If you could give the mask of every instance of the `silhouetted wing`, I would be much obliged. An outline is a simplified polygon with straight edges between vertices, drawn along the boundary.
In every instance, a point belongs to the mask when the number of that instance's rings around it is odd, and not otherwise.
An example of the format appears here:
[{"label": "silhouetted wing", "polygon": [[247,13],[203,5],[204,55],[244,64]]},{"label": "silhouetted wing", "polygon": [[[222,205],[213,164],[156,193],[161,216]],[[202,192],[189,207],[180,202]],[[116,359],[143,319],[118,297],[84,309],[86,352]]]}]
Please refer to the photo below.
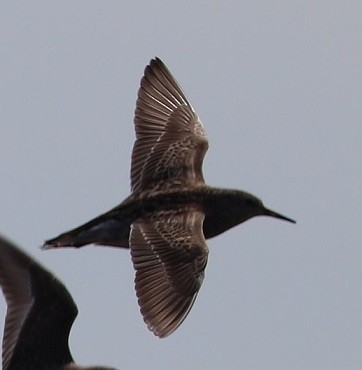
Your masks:
[{"label": "silhouetted wing", "polygon": [[32,369],[37,370],[54,368],[72,361],[68,345],[68,338],[71,326],[77,314],[77,308],[65,287],[50,273],[44,269],[32,259],[18,249],[11,243],[0,237],[0,282],[8,307],[5,322],[2,357],[3,361],[3,369]]},{"label": "silhouetted wing", "polygon": [[161,211],[148,219],[140,220],[132,225],[130,239],[132,260],[136,271],[135,286],[141,311],[145,322],[153,333],[161,338],[170,334],[180,325],[187,315],[193,304],[202,283],[207,260],[208,250],[202,231],[202,225],[204,218],[204,213],[196,209],[186,208],[178,212],[172,211]]},{"label": "silhouetted wing", "polygon": [[162,61],[157,58],[152,60],[145,70],[138,93],[134,121],[135,125],[136,137],[132,155],[131,172],[131,187],[133,192],[155,188],[168,188],[174,186],[204,184],[202,169],[203,158],[208,148],[207,137],[200,120],[178,84]]}]

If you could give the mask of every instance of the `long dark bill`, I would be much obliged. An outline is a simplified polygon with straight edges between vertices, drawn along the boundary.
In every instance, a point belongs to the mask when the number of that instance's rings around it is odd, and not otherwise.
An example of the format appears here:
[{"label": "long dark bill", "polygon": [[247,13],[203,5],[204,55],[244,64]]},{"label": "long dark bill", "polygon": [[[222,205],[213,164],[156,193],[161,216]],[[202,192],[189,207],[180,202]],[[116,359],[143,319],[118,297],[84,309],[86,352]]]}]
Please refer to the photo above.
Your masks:
[{"label": "long dark bill", "polygon": [[269,209],[265,208],[265,212],[264,215],[269,216],[280,219],[290,222],[295,224],[296,222],[296,221],[292,219],[278,213]]}]

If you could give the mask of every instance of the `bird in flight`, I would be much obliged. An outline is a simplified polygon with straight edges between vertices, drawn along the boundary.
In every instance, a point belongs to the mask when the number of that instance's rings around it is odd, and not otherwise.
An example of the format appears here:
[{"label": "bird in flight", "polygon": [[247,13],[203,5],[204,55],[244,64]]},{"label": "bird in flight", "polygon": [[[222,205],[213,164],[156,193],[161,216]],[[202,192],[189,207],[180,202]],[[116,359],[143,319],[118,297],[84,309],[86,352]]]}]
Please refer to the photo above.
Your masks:
[{"label": "bird in flight", "polygon": [[173,332],[183,321],[192,307],[203,280],[208,256],[208,248],[205,240],[213,237],[255,216],[269,216],[294,223],[295,221],[265,207],[260,199],[249,193],[239,190],[214,188],[205,184],[202,168],[203,159],[208,148],[208,139],[200,119],[175,79],[165,65],[158,57],[150,61],[141,80],[136,106],[134,122],[136,137],[131,158],[131,195],[118,206],[86,223],[45,242],[43,248],[47,249],[70,246],[78,248],[88,244],[94,244],[130,248],[132,260],[136,272],[135,287],[141,312],[148,327],[156,336],[165,337]]},{"label": "bird in flight", "polygon": [[47,370],[52,369],[67,370],[117,370],[109,367],[83,367],[74,363],[68,344],[68,338],[72,324],[78,313],[77,308],[70,294],[61,282],[52,274],[6,239],[0,235],[0,285],[6,300],[7,304],[2,350],[2,370]]}]

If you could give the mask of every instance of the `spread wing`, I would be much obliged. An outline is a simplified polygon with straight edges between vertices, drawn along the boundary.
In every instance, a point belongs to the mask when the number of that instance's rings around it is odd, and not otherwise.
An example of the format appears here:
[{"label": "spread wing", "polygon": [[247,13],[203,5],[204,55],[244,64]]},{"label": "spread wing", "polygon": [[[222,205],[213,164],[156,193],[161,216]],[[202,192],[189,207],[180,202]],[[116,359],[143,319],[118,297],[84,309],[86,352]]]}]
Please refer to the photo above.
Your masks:
[{"label": "spread wing", "polygon": [[202,225],[204,218],[204,213],[196,209],[187,208],[177,211],[161,211],[148,219],[142,219],[133,224],[131,230],[130,241],[132,260],[136,271],[135,286],[141,312],[148,327],[157,336],[164,337],[172,333],[183,321],[192,307],[203,280],[207,261],[208,249],[202,231]]},{"label": "spread wing", "polygon": [[160,59],[152,59],[145,70],[138,93],[134,121],[135,125],[136,137],[132,155],[131,170],[131,187],[133,192],[154,188],[169,188],[173,186],[188,185],[201,185],[205,183],[202,172],[202,162],[208,147],[207,137],[200,120],[175,79]]},{"label": "spread wing", "polygon": [[69,351],[68,342],[69,331],[77,313],[77,309],[70,295],[63,285],[50,273],[44,269],[32,259],[9,242],[0,236],[0,284],[7,303],[7,312],[5,322],[2,357],[3,369],[40,369],[51,368],[71,362],[72,357]]}]

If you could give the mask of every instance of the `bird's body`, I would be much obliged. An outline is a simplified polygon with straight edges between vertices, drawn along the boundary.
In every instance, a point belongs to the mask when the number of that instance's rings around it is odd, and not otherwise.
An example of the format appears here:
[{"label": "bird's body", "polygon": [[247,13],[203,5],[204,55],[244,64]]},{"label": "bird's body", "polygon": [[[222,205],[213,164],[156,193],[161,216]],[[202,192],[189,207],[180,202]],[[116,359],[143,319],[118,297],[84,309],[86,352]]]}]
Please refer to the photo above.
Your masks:
[{"label": "bird's body", "polygon": [[132,153],[131,174],[131,195],[115,208],[79,227],[45,242],[44,247],[49,248],[69,246],[80,247],[91,243],[126,248],[130,247],[133,263],[136,270],[135,286],[141,311],[148,326],[159,337],[167,336],[179,326],[191,308],[202,282],[207,261],[208,251],[205,239],[213,237],[255,216],[266,215],[294,222],[290,219],[266,208],[258,198],[243,191],[209,187],[205,183],[202,171],[203,159],[208,148],[208,140],[200,120],[175,79],[160,59],[156,58],[147,66],[139,89],[134,121],[136,134],[136,139]]},{"label": "bird's body", "polygon": [[64,370],[69,369],[78,370],[115,370],[114,368],[104,367],[83,367],[74,363],[68,344],[68,339],[71,327],[78,312],[77,308],[70,294],[61,282],[52,274],[6,239],[0,236],[0,284],[7,303],[7,311],[4,330],[2,360],[2,370]]},{"label": "bird's body", "polygon": [[148,218],[157,211],[166,210],[176,210],[180,208],[196,205],[204,213],[205,217],[203,224],[203,233],[206,239],[214,237],[241,223],[251,217],[249,202],[253,202],[253,196],[239,190],[222,189],[203,186],[192,188],[177,189],[171,191],[147,192],[137,195],[132,195],[125,199],[121,204],[104,214],[99,216],[83,225],[52,240],[47,241],[46,245],[52,245],[56,243],[60,246],[80,247],[91,243],[116,247],[129,248],[129,240],[131,224],[140,218]]}]

